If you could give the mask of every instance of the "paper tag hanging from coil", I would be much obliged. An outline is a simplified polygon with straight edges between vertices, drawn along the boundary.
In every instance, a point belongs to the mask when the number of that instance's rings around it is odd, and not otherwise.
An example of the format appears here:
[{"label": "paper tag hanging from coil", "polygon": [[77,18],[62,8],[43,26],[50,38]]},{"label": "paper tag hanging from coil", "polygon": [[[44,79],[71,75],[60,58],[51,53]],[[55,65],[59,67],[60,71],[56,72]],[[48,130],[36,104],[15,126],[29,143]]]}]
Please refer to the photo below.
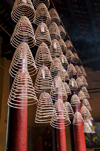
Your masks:
[{"label": "paper tag hanging from coil", "polygon": [[72,81],[72,87],[74,87],[74,81]]},{"label": "paper tag hanging from coil", "polygon": [[41,25],[41,32],[45,32],[44,25]]},{"label": "paper tag hanging from coil", "polygon": [[27,0],[22,0],[22,2],[27,3]]},{"label": "paper tag hanging from coil", "polygon": [[42,72],[43,79],[45,79],[45,71],[43,69]]},{"label": "paper tag hanging from coil", "polygon": [[21,51],[20,59],[25,59],[25,48],[22,48]]},{"label": "paper tag hanging from coil", "polygon": [[56,87],[57,89],[60,85],[59,84],[59,80],[56,80]]},{"label": "paper tag hanging from coil", "polygon": [[61,107],[61,103],[58,103],[58,111],[62,111]]},{"label": "paper tag hanging from coil", "polygon": [[57,45],[55,41],[53,47],[54,45],[54,49],[57,49]]},{"label": "paper tag hanging from coil", "polygon": [[62,63],[64,63],[64,59],[62,57]]}]

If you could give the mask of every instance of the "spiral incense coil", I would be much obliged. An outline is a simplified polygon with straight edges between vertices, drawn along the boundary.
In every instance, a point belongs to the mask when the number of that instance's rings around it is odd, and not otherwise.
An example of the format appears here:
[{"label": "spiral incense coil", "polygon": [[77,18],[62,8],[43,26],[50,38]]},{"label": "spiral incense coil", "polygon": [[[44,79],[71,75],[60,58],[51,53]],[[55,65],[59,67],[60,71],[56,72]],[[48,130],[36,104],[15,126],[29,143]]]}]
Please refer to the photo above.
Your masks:
[{"label": "spiral incense coil", "polygon": [[51,42],[50,49],[50,51],[52,58],[58,57],[62,54],[62,50],[60,46],[58,41],[55,39],[54,38]]},{"label": "spiral incense coil", "polygon": [[51,17],[51,22],[55,22],[58,26],[60,23],[60,18],[58,14],[54,8],[51,8],[49,11],[49,13]]},{"label": "spiral incense coil", "polygon": [[73,125],[81,125],[83,123],[83,119],[81,113],[77,111],[78,112],[75,112],[73,121]]},{"label": "spiral incense coil", "polygon": [[83,82],[85,87],[88,87],[88,84],[85,77],[84,76],[80,76],[80,78],[81,78]]},{"label": "spiral incense coil", "polygon": [[32,80],[27,70],[22,70],[20,69],[17,73],[14,80],[11,90],[8,100],[8,105],[13,108],[16,108],[21,109],[25,107],[26,106],[33,105],[37,103],[37,99],[34,89],[33,85]]},{"label": "spiral incense coil", "polygon": [[33,0],[33,4],[36,9],[37,7],[40,3],[44,3],[47,7],[48,9],[50,6],[50,1],[48,0]]},{"label": "spiral incense coil", "polygon": [[78,87],[78,88],[82,88],[84,85],[84,84],[81,78],[79,76],[76,80]]},{"label": "spiral incense coil", "polygon": [[34,23],[37,25],[42,22],[47,23],[45,22],[50,23],[51,19],[50,15],[46,6],[44,3],[40,3],[37,8],[36,10],[36,14],[34,18]]},{"label": "spiral incense coil", "polygon": [[71,50],[67,50],[66,52],[66,56],[67,60],[71,61],[71,58],[75,57],[74,56],[74,55]]},{"label": "spiral incense coil", "polygon": [[79,97],[75,94],[73,96],[72,94],[71,101],[71,105],[74,106],[79,106],[81,102],[80,101]]},{"label": "spiral incense coil", "polygon": [[79,58],[77,54],[78,53],[73,53],[73,55],[71,57],[71,62],[74,63],[78,63],[79,62]]},{"label": "spiral incense coil", "polygon": [[30,49],[28,45],[26,45],[28,44],[23,42],[21,43],[20,43],[18,47],[17,47],[12,59],[12,61],[10,65],[9,71],[10,75],[14,78],[18,70],[22,68],[22,66],[27,69],[31,76],[34,76],[37,72],[37,67],[36,67],[34,59]]},{"label": "spiral incense coil", "polygon": [[68,49],[71,50],[73,49],[73,46],[70,40],[68,40],[65,42]]},{"label": "spiral incense coil", "polygon": [[83,66],[80,66],[81,72],[82,70],[82,75],[86,77],[87,76],[85,70]]},{"label": "spiral incense coil", "polygon": [[65,43],[62,38],[59,40],[59,43],[63,53],[65,54],[67,50],[67,47]]},{"label": "spiral incense coil", "polygon": [[69,76],[66,70],[63,68],[64,69],[60,70],[59,74],[63,82],[68,81],[69,81]]},{"label": "spiral incense coil", "polygon": [[64,102],[65,108],[68,113],[70,119],[73,119],[74,113],[74,112],[72,108],[70,103],[69,102],[65,102],[65,104]]},{"label": "spiral incense coil", "polygon": [[41,43],[37,50],[35,58],[35,63],[38,69],[44,64],[49,68],[51,64],[52,60],[51,53],[50,55],[50,50],[49,50],[47,45],[43,42],[42,41],[42,45]]},{"label": "spiral incense coil", "polygon": [[68,62],[65,56],[65,55],[62,54],[62,56],[61,54],[59,58],[61,62],[63,67],[67,70]]},{"label": "spiral incense coil", "polygon": [[84,133],[93,133],[93,132],[88,122],[85,122],[83,123]]},{"label": "spiral incense coil", "polygon": [[63,40],[64,38],[65,40],[66,32],[62,25],[59,25],[59,28],[60,34]]},{"label": "spiral incense coil", "polygon": [[80,90],[78,93],[78,96],[80,100],[86,99],[84,92]]},{"label": "spiral incense coil", "polygon": [[49,27],[49,32],[52,40],[55,39],[59,40],[61,38],[59,30],[57,24],[54,22],[52,22]]},{"label": "spiral incense coil", "polygon": [[36,93],[40,93],[44,91],[50,91],[52,86],[52,78],[49,70],[44,64],[39,70],[39,71],[36,78],[35,85],[35,89]]},{"label": "spiral incense coil", "polygon": [[38,101],[36,113],[35,119],[35,123],[50,123],[51,119],[51,118],[53,115],[53,103],[51,97],[49,93],[44,92],[42,93],[41,93]]},{"label": "spiral incense coil", "polygon": [[77,73],[75,68],[73,64],[69,63],[71,64],[68,64],[67,71],[70,77],[71,76],[78,74]]},{"label": "spiral incense coil", "polygon": [[86,106],[89,111],[92,111],[89,101],[87,99],[83,99],[82,105]]},{"label": "spiral incense coil", "polygon": [[81,76],[82,74],[82,72],[79,66],[77,64],[75,67],[77,74],[77,76]]},{"label": "spiral incense coil", "polygon": [[71,78],[69,82],[70,91],[71,90],[77,90],[78,88],[78,86],[76,80],[73,78]]},{"label": "spiral incense coil", "polygon": [[82,87],[82,89],[80,89],[84,92],[86,99],[90,98],[89,94],[86,87]]},{"label": "spiral incense coil", "polygon": [[43,42],[47,44],[49,46],[51,42],[51,40],[50,36],[49,31],[45,23],[44,24],[43,22],[39,24],[36,30],[35,34],[36,42],[37,47],[38,46]]},{"label": "spiral incense coil", "polygon": [[68,114],[68,112],[66,110],[62,100],[61,99],[57,99],[59,100],[56,100],[53,108],[53,117],[51,119],[50,125],[55,128],[60,129],[65,129],[65,127],[69,125],[70,124],[71,124]]},{"label": "spiral incense coil", "polygon": [[34,33],[33,28],[29,20],[26,16],[22,16],[19,20],[16,26],[15,27],[15,28],[10,40],[11,45],[15,48],[17,48],[18,45],[22,42],[26,42],[29,46],[31,48],[35,46],[36,40],[35,42],[35,37]]},{"label": "spiral incense coil", "polygon": [[81,113],[84,119],[89,118],[91,117],[91,113],[90,112],[87,108],[87,107],[83,105],[81,108]]},{"label": "spiral incense coil", "polygon": [[65,82],[62,83],[64,84],[67,95],[71,95],[71,91],[68,84]]},{"label": "spiral incense coil", "polygon": [[35,10],[33,5],[31,1],[32,0],[15,0],[11,14],[11,17],[13,21],[17,23],[21,16],[25,16],[28,17],[31,22],[33,22],[33,19],[35,15]]}]

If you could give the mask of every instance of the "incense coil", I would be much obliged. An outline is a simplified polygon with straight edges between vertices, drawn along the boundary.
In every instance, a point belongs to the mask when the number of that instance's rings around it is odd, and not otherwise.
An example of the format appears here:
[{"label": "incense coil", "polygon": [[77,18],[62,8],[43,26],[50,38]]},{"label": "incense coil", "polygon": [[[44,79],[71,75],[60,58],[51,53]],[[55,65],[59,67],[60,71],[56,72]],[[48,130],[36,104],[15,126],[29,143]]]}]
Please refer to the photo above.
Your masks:
[{"label": "incense coil", "polygon": [[83,119],[81,113],[77,111],[78,112],[75,112],[73,121],[73,125],[79,125],[83,123]]},{"label": "incense coil", "polygon": [[82,89],[80,89],[84,92],[86,99],[90,98],[89,94],[86,88],[87,87],[82,87]]},{"label": "incense coil", "polygon": [[55,39],[59,40],[61,38],[59,30],[57,24],[54,22],[52,22],[49,27],[49,32],[52,40]]},{"label": "incense coil", "polygon": [[69,82],[70,91],[71,90],[77,90],[78,88],[78,86],[76,80],[73,78],[71,78]]},{"label": "incense coil", "polygon": [[66,52],[66,56],[67,60],[71,61],[71,58],[75,57],[74,56],[71,50],[67,50]]},{"label": "incense coil", "polygon": [[85,77],[84,76],[80,76],[80,78],[81,78],[83,82],[85,87],[88,87],[88,84]]},{"label": "incense coil", "polygon": [[65,40],[66,32],[62,25],[59,25],[59,28],[60,34],[63,40],[64,38]]},{"label": "incense coil", "polygon": [[85,122],[83,123],[84,133],[95,133],[94,129],[90,126],[88,122]]},{"label": "incense coil", "polygon": [[47,24],[50,23],[51,19],[50,15],[46,6],[44,3],[40,3],[37,7],[36,12],[36,14],[34,18],[34,23],[37,25],[42,22],[47,23]]},{"label": "incense coil", "polygon": [[18,70],[22,68],[24,65],[24,68],[26,68],[32,77],[33,76],[37,73],[37,68],[35,64],[34,58],[28,45],[26,45],[28,44],[23,42],[21,43],[20,43],[15,52],[13,56],[12,61],[10,65],[9,71],[10,75],[14,78]]},{"label": "incense coil", "polygon": [[31,1],[32,0],[15,0],[11,14],[11,17],[13,21],[17,23],[21,16],[25,16],[28,17],[31,22],[33,22],[33,19],[35,15],[35,10],[33,5]]},{"label": "incense coil", "polygon": [[59,43],[63,53],[66,53],[67,49],[67,47],[65,43],[62,38],[59,40]]},{"label": "incense coil", "polygon": [[82,70],[82,75],[86,77],[87,76],[85,70],[83,66],[80,66],[81,72]]},{"label": "incense coil", "polygon": [[92,111],[89,101],[87,99],[83,99],[82,105],[86,106],[89,111]]},{"label": "incense coil", "polygon": [[89,118],[91,117],[91,113],[89,111],[86,106],[83,105],[81,108],[81,113],[84,119]]},{"label": "incense coil", "polygon": [[60,18],[57,12],[54,8],[51,8],[49,11],[49,13],[51,17],[51,22],[55,22],[58,26],[60,23]]},{"label": "incense coil", "polygon": [[44,91],[50,91],[52,86],[52,78],[49,70],[44,64],[39,70],[39,71],[36,78],[35,85],[35,89],[36,93],[40,93]]},{"label": "incense coil", "polygon": [[68,49],[71,50],[74,48],[70,40],[66,40],[66,42],[65,42]]},{"label": "incense coil", "polygon": [[81,78],[79,76],[76,80],[78,87],[78,88],[82,88],[84,85],[84,84]]},{"label": "incense coil", "polygon": [[35,123],[50,123],[52,115],[53,115],[53,103],[51,97],[49,93],[44,92],[42,93],[41,93],[38,101],[36,113],[35,118]]},{"label": "incense coil", "polygon": [[32,80],[27,70],[19,70],[16,75],[12,86],[11,91],[9,95],[8,101],[8,105],[11,107],[21,109],[25,107],[26,106],[33,105],[37,103],[37,99],[34,89],[33,85]]},{"label": "incense coil", "polygon": [[35,62],[38,69],[44,64],[45,65],[49,68],[51,64],[52,60],[51,53],[50,55],[50,50],[49,50],[47,45],[43,42],[42,41],[42,45],[41,43],[37,50],[35,58]]},{"label": "incense coil", "polygon": [[68,81],[69,81],[69,76],[67,71],[63,68],[64,69],[60,70],[59,74],[63,82]]},{"label": "incense coil", "polygon": [[74,63],[78,63],[79,62],[79,58],[77,54],[78,53],[73,53],[73,55],[71,57],[71,62]]},{"label": "incense coil", "polygon": [[63,82],[67,95],[71,95],[71,91],[68,84],[65,82]]},{"label": "incense coil", "polygon": [[82,74],[82,72],[79,66],[77,64],[75,67],[77,74],[77,76],[81,76]]},{"label": "incense coil", "polygon": [[36,30],[35,34],[36,42],[37,47],[38,46],[43,42],[44,42],[49,46],[51,42],[51,40],[50,36],[49,31],[45,23],[44,24],[43,22],[39,24]]},{"label": "incense coil", "polygon": [[50,125],[55,128],[60,129],[65,129],[65,127],[69,125],[70,124],[71,124],[68,114],[68,112],[67,112],[63,103],[61,99],[57,99],[59,100],[56,100],[53,108],[53,117],[51,119]]},{"label": "incense coil", "polygon": [[50,1],[48,0],[33,0],[33,4],[35,7],[36,9],[37,7],[40,3],[44,3],[47,7],[48,9],[50,6]]},{"label": "incense coil", "polygon": [[84,92],[80,90],[78,93],[78,96],[80,100],[86,99]]},{"label": "incense coil", "polygon": [[61,54],[59,58],[61,62],[63,67],[67,70],[68,62],[65,56],[65,55],[62,54],[62,56]]},{"label": "incense coil", "polygon": [[62,53],[62,51],[58,41],[55,39],[54,38],[51,42],[50,49],[50,51],[52,58],[59,57]]},{"label": "incense coil", "polygon": [[35,42],[35,37],[34,33],[33,28],[29,20],[26,16],[22,16],[19,20],[16,26],[15,27],[15,28],[10,40],[11,45],[15,48],[17,48],[18,45],[22,42],[26,42],[30,47],[31,48],[35,46],[36,40]]},{"label": "incense coil", "polygon": [[73,64],[69,63],[71,64],[68,64],[67,71],[70,77],[71,76],[78,74],[77,73],[75,68]]},{"label": "incense coil", "polygon": [[74,106],[79,106],[81,102],[80,101],[79,97],[75,94],[73,96],[72,94],[71,101],[71,105]]},{"label": "incense coil", "polygon": [[74,112],[72,108],[70,103],[69,102],[65,102],[65,104],[64,102],[65,108],[68,113],[70,119],[73,119],[74,113]]}]

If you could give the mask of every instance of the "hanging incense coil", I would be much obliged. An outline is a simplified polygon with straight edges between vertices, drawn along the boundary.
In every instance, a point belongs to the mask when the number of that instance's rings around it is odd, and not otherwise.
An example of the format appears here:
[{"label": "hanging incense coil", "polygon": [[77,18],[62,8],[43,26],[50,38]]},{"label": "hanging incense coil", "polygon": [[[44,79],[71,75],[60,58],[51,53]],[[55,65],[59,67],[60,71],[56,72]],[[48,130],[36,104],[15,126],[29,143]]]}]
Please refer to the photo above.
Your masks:
[{"label": "hanging incense coil", "polygon": [[49,32],[52,40],[55,39],[59,40],[61,38],[59,30],[57,24],[54,22],[52,22],[49,27]]},{"label": "hanging incense coil", "polygon": [[83,123],[83,119],[81,113],[77,111],[78,112],[75,112],[73,121],[73,125],[79,125]]},{"label": "hanging incense coil", "polygon": [[63,40],[64,38],[65,40],[66,32],[62,25],[59,25],[59,28],[60,34]]},{"label": "hanging incense coil", "polygon": [[79,89],[83,87],[84,85],[83,81],[82,80],[79,76],[76,80],[77,84]]},{"label": "hanging incense coil", "polygon": [[35,89],[36,93],[42,93],[40,92],[46,91],[46,92],[51,90],[52,84],[52,78],[49,70],[44,64],[39,70],[39,71],[36,78],[35,85]]},{"label": "hanging incense coil", "polygon": [[75,68],[73,64],[69,63],[71,64],[68,64],[67,71],[70,77],[71,76],[78,74],[77,73]]},{"label": "hanging incense coil", "polygon": [[86,99],[84,92],[80,90],[78,93],[78,96],[80,100]]},{"label": "hanging incense coil", "polygon": [[42,45],[41,43],[37,50],[35,58],[35,62],[38,69],[44,64],[49,68],[51,64],[52,60],[51,53],[50,55],[50,50],[49,50],[47,45],[43,42],[42,41]]},{"label": "hanging incense coil", "polygon": [[65,129],[65,127],[69,125],[71,123],[69,118],[68,113],[66,110],[64,105],[61,99],[60,99],[56,100],[56,101],[54,105],[53,112],[53,116],[50,123],[51,126],[58,129]]},{"label": "hanging incense coil", "polygon": [[18,45],[22,42],[26,42],[29,46],[31,48],[35,46],[36,40],[35,42],[35,37],[34,33],[33,28],[29,20],[26,16],[22,16],[19,20],[16,26],[15,27],[15,28],[10,40],[11,45],[15,48],[17,48]]},{"label": "hanging incense coil", "polygon": [[61,54],[59,58],[61,62],[63,67],[67,70],[68,62],[65,56],[65,55],[62,54],[62,56]]},{"label": "hanging incense coil", "polygon": [[33,19],[35,15],[35,10],[33,5],[31,1],[32,0],[15,0],[11,14],[11,17],[13,21],[17,23],[21,16],[25,16],[28,17],[31,22],[33,22]]},{"label": "hanging incense coil", "polygon": [[48,25],[49,24],[51,20],[51,18],[47,8],[45,4],[44,3],[40,3],[37,8],[36,10],[36,14],[34,18],[34,23],[37,25],[42,22],[46,23],[46,21]]},{"label": "hanging incense coil", "polygon": [[53,115],[53,103],[51,97],[49,93],[44,92],[42,93],[41,93],[38,101],[36,113],[35,119],[35,123],[50,123],[52,115]]},{"label": "hanging incense coil", "polygon": [[85,122],[83,123],[84,133],[92,133],[92,130],[88,122]]},{"label": "hanging incense coil", "polygon": [[80,61],[78,56],[77,53],[73,53],[73,55],[71,57],[71,62],[74,63],[78,63]]},{"label": "hanging incense coil", "polygon": [[89,111],[86,106],[83,105],[81,108],[81,113],[84,119],[90,118],[91,117],[91,113]]},{"label": "hanging incense coil", "polygon": [[80,78],[81,78],[83,82],[85,87],[88,87],[88,84],[85,77],[84,76],[80,76]]},{"label": "hanging incense coil", "polygon": [[71,91],[68,84],[65,82],[62,83],[64,84],[67,95],[71,95]]},{"label": "hanging incense coil", "polygon": [[70,40],[68,40],[65,42],[68,49],[71,50],[74,48]]},{"label": "hanging incense coil", "polygon": [[49,13],[51,17],[51,22],[55,22],[58,26],[60,23],[60,18],[57,12],[54,8],[51,8],[49,11]]},{"label": "hanging incense coil", "polygon": [[50,1],[48,0],[33,0],[33,4],[36,9],[37,7],[40,3],[44,3],[47,7],[48,9],[50,5]]},{"label": "hanging incense coil", "polygon": [[82,89],[80,89],[84,92],[86,99],[90,98],[89,94],[86,88],[87,87],[82,87]]},{"label": "hanging incense coil", "polygon": [[65,108],[68,113],[70,119],[73,119],[74,113],[74,112],[72,108],[70,103],[69,102],[65,102],[65,104],[64,102]]},{"label": "hanging incense coil", "polygon": [[79,66],[77,64],[75,67],[77,74],[77,76],[81,76],[82,74],[82,72]]},{"label": "hanging incense coil", "polygon": [[87,99],[83,99],[82,105],[86,106],[89,111],[92,111],[89,101]]},{"label": "hanging incense coil", "polygon": [[73,96],[72,94],[71,101],[71,105],[74,106],[79,106],[81,102],[80,101],[79,97],[75,94]]},{"label": "hanging incense coil", "polygon": [[75,57],[74,56],[74,55],[71,50],[67,50],[66,52],[66,56],[67,60],[71,61],[71,58]]},{"label": "hanging incense coil", "polygon": [[34,76],[37,72],[37,67],[36,67],[34,59],[30,49],[28,45],[26,45],[28,44],[23,42],[21,43],[20,43],[15,52],[13,56],[12,61],[10,65],[9,71],[10,75],[14,78],[18,70],[22,68],[22,66],[27,69],[31,76]]},{"label": "hanging incense coil", "polygon": [[43,22],[39,24],[36,30],[35,34],[36,42],[37,47],[38,46],[43,42],[44,42],[49,46],[51,42],[51,40],[50,36],[49,31],[45,23],[44,24]]},{"label": "hanging incense coil", "polygon": [[78,86],[76,80],[73,78],[71,78],[69,82],[70,91],[71,90],[77,90],[78,88]]},{"label": "hanging incense coil", "polygon": [[86,77],[87,76],[85,70],[83,66],[80,66],[81,72],[82,70],[82,75]]},{"label": "hanging incense coil", "polygon": [[34,89],[33,85],[32,80],[28,72],[28,71],[23,69],[23,70],[20,69],[17,73],[14,80],[11,90],[8,100],[8,105],[13,108],[16,108],[21,109],[25,107],[26,106],[33,105],[37,103],[37,99]]},{"label": "hanging incense coil", "polygon": [[50,51],[52,58],[59,57],[62,53],[62,51],[58,41],[55,39],[54,38],[51,42],[50,49]]},{"label": "hanging incense coil", "polygon": [[59,74],[63,82],[68,81],[69,81],[69,76],[66,70],[63,68],[64,69],[60,70]]},{"label": "hanging incense coil", "polygon": [[67,50],[67,47],[65,43],[62,38],[59,40],[59,43],[63,53],[65,54]]}]

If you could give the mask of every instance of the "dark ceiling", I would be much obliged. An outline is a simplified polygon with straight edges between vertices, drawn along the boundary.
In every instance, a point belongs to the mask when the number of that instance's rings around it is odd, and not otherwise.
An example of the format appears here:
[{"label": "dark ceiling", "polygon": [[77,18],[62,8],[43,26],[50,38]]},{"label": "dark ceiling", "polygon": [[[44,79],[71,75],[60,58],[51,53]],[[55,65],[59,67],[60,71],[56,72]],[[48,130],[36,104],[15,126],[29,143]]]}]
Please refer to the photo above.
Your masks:
[{"label": "dark ceiling", "polygon": [[[100,70],[100,0],[53,0],[53,2],[63,23],[72,41],[81,60],[84,66],[86,66],[90,67],[94,70]],[[2,48],[2,57],[6,57],[7,59],[11,59],[11,52],[12,48],[10,44],[10,35],[12,35],[14,24],[10,16],[11,11],[14,1],[15,0],[0,0],[0,35],[3,39]],[[52,0],[51,1],[51,7],[52,5]]]}]

